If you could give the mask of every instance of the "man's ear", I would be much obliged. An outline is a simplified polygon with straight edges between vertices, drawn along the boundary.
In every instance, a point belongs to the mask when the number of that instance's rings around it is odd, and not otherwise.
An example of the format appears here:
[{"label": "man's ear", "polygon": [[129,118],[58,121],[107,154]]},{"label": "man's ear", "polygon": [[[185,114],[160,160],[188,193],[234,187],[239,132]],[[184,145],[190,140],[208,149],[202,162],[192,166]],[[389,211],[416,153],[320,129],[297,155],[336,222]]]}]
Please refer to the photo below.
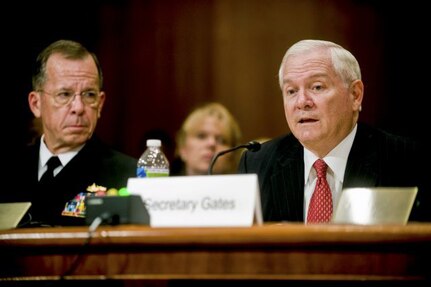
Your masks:
[{"label": "man's ear", "polygon": [[352,82],[350,86],[350,93],[352,97],[353,106],[353,110],[356,111],[361,111],[362,107],[362,103],[364,90],[364,85],[362,81],[360,80],[356,80]]},{"label": "man's ear", "polygon": [[98,108],[98,118],[102,117],[101,116],[101,113],[103,108],[106,97],[105,92],[102,91],[100,94],[100,96]]},{"label": "man's ear", "polygon": [[41,115],[41,95],[39,92],[33,91],[29,93],[28,97],[28,101],[30,109],[36,118],[39,118]]}]

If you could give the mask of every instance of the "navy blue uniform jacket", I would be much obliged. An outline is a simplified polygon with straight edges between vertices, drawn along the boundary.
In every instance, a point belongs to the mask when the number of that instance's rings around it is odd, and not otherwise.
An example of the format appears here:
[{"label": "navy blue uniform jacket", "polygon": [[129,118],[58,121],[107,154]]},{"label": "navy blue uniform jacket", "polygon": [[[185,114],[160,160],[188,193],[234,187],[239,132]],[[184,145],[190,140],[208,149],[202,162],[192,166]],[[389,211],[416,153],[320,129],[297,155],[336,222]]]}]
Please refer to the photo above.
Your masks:
[{"label": "navy blue uniform jacket", "polygon": [[[60,172],[54,179],[53,183],[49,187],[40,185],[38,181],[38,172],[39,150],[40,140],[37,140],[35,145],[31,146],[23,152],[19,154],[19,160],[14,163],[8,168],[9,174],[20,171],[20,174],[8,177],[9,186],[0,193],[0,201],[6,202],[31,201],[33,206],[30,209],[31,221],[50,226],[79,225],[85,224],[84,219],[80,218],[61,216],[61,213],[65,206],[66,202],[72,199],[81,192],[86,192],[88,186],[94,183],[109,188],[119,188],[127,186],[127,178],[136,176],[136,170],[137,160],[129,156],[114,150],[105,145],[100,141],[94,138],[87,142],[87,143],[79,152]],[[11,180],[18,177],[18,182]],[[25,218],[22,220],[27,220],[30,218]]]}]

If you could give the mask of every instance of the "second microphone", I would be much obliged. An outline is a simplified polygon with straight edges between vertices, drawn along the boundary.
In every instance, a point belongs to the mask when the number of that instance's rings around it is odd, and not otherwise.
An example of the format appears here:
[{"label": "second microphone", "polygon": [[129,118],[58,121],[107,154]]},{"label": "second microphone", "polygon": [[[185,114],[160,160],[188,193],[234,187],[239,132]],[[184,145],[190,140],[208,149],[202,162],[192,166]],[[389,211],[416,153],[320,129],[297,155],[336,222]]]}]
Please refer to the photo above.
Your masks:
[{"label": "second microphone", "polygon": [[208,175],[212,175],[213,170],[213,166],[214,166],[218,158],[224,154],[232,152],[241,148],[245,148],[249,150],[254,152],[260,150],[261,145],[259,142],[255,141],[250,141],[250,142],[225,150],[221,151],[214,155],[214,156],[211,161],[211,163],[208,169]]}]

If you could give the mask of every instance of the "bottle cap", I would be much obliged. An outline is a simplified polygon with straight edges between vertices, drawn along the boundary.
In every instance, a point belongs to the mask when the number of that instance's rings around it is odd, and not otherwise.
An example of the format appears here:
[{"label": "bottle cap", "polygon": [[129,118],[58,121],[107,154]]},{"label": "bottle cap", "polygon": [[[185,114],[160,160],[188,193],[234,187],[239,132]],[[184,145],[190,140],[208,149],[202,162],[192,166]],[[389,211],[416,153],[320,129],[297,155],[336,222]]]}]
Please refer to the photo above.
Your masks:
[{"label": "bottle cap", "polygon": [[161,145],[161,140],[157,139],[149,139],[146,141],[146,145],[149,146],[156,147],[160,147]]}]

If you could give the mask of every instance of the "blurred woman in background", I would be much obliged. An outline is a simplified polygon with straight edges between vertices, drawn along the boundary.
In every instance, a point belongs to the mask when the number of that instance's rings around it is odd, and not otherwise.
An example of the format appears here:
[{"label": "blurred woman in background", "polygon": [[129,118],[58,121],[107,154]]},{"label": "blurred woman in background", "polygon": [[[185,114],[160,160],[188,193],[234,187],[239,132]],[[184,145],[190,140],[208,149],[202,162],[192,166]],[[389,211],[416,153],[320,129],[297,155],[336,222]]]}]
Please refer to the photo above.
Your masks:
[{"label": "blurred woman in background", "polygon": [[[171,175],[203,175],[208,174],[208,169],[212,159],[216,153],[230,148],[240,144],[241,136],[241,130],[236,120],[226,107],[219,103],[214,102],[207,103],[194,109],[186,118],[177,134],[176,141],[176,159],[171,166]],[[218,158],[216,163],[213,168],[213,174],[223,174],[236,173],[240,151],[226,154]]]}]

